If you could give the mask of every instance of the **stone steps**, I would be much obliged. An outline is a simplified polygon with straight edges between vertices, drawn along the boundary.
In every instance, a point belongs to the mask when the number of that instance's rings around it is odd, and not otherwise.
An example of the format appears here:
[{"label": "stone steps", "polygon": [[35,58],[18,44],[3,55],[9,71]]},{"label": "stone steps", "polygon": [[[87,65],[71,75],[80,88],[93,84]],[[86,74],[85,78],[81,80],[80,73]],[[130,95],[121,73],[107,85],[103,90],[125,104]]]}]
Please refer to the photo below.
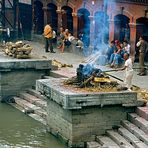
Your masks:
[{"label": "stone steps", "polygon": [[107,148],[120,148],[110,137],[106,136],[98,136],[97,135],[96,140],[99,144],[101,144],[102,147]]},{"label": "stone steps", "polygon": [[26,90],[28,91],[22,92],[18,95],[19,96],[13,97],[15,101],[15,103],[9,103],[13,106],[26,114],[31,117],[45,125],[46,125],[47,111],[46,112],[47,106],[47,104],[46,97],[45,97],[35,90],[31,89]]},{"label": "stone steps", "polygon": [[33,113],[37,114],[45,119],[46,119],[47,113],[47,112],[40,107],[30,103],[30,102],[27,101],[23,99],[18,97],[14,97],[15,101],[17,105],[24,109],[24,111],[26,114]]},{"label": "stone steps", "polygon": [[29,102],[19,97],[14,97],[15,101],[15,103],[25,109],[26,109],[30,110],[28,109],[32,110],[30,109],[35,110],[39,109],[41,108],[37,106],[33,104],[32,104]]},{"label": "stone steps", "polygon": [[131,144],[136,148],[148,148],[148,145],[147,145],[139,139],[133,134],[125,128],[124,127],[120,127],[118,130],[118,131],[120,134],[121,135],[125,138],[126,138],[129,143],[130,141],[130,145]]},{"label": "stone steps", "polygon": [[87,142],[87,148],[101,148],[101,146],[98,142],[94,141],[90,142]]},{"label": "stone steps", "polygon": [[137,126],[147,134],[148,134],[148,121],[143,118],[139,116],[135,113],[132,113],[128,114],[128,120]]},{"label": "stone steps", "polygon": [[112,130],[107,130],[107,135],[121,147],[128,148],[134,148],[127,140],[116,131]]},{"label": "stone steps", "polygon": [[87,144],[87,148],[119,148],[117,147],[124,148],[148,148],[148,134],[147,129],[148,131],[148,124],[147,115],[148,106],[144,106],[146,107],[137,107],[136,112],[134,113],[129,113],[128,116],[128,120],[123,120],[120,125],[113,129],[107,130],[105,135],[101,136],[96,136],[96,142],[88,142]]},{"label": "stone steps", "polygon": [[38,91],[37,91],[34,89],[28,89],[27,92],[28,93],[34,96],[43,100],[44,100],[48,99]]},{"label": "stone steps", "polygon": [[146,144],[148,145],[148,135],[140,129],[135,125],[130,122],[126,120],[122,121],[121,123],[125,129],[126,128],[128,130],[142,141]]},{"label": "stone steps", "polygon": [[146,120],[148,120],[148,106],[144,106],[146,107],[137,107],[136,112],[138,115],[142,117]]},{"label": "stone steps", "polygon": [[47,104],[46,100],[45,100],[38,98],[37,97],[30,94],[26,92],[23,92],[19,94],[20,97],[29,102],[32,104],[33,104],[40,107],[45,110],[46,110],[47,106]]}]

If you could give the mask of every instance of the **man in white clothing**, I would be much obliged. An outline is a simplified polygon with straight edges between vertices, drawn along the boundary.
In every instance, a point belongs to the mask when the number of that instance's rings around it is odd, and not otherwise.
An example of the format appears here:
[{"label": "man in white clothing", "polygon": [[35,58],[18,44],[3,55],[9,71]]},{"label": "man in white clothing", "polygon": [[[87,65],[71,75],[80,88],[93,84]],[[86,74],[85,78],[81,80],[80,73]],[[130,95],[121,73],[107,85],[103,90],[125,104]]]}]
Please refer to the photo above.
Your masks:
[{"label": "man in white clothing", "polygon": [[133,74],[133,70],[132,66],[133,68],[133,63],[131,58],[130,58],[128,53],[125,53],[124,55],[125,63],[123,68],[117,70],[125,70],[125,74],[124,83],[126,88],[130,91],[131,91],[132,83]]}]

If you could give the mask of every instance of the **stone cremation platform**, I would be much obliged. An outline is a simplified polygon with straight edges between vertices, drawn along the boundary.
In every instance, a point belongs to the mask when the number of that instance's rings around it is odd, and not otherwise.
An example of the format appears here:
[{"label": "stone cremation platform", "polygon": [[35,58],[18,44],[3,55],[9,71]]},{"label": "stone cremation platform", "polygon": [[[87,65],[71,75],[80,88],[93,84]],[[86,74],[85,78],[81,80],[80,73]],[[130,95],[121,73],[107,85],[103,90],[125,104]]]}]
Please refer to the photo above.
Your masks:
[{"label": "stone cremation platform", "polygon": [[36,80],[43,78],[41,77],[48,74],[51,69],[51,61],[47,60],[39,59],[19,59],[9,58],[1,54],[0,57],[0,100],[8,100],[6,99],[13,97],[11,96],[17,95],[18,92],[23,91],[26,89],[30,88],[35,85]]},{"label": "stone cremation platform", "polygon": [[52,134],[59,136],[66,140],[70,147],[84,147],[85,143],[89,141],[94,141],[96,136],[98,135],[105,134],[106,129],[112,129],[112,128],[120,125],[121,120],[127,119],[127,113],[134,111],[137,104],[137,93],[135,92],[124,91],[118,92],[93,92],[87,91],[87,92],[82,89],[78,89],[70,86],[65,86],[62,82],[66,79],[60,78],[52,78],[50,79],[36,80],[36,90],[40,92],[45,95],[48,99],[47,100],[47,127]]}]

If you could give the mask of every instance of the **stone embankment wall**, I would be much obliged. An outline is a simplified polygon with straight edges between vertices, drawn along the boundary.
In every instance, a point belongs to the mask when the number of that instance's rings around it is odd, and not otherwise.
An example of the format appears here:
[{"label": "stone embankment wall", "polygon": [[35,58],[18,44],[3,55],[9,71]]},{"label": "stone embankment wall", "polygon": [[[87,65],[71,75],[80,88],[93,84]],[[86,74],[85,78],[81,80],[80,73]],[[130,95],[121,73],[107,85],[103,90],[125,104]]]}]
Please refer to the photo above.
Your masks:
[{"label": "stone embankment wall", "polygon": [[39,79],[47,73],[49,73],[49,72],[51,68],[51,61],[45,60],[34,60],[30,59],[22,60],[16,60],[12,59],[14,60],[8,60],[0,61],[0,100],[4,100],[9,98],[15,95],[17,95],[18,92],[23,91],[26,89],[30,88],[33,86],[35,86],[36,80]]},{"label": "stone embankment wall", "polygon": [[102,108],[98,106],[84,107],[85,108],[74,110],[76,109],[70,110],[64,109],[55,102],[51,100],[47,100],[47,124],[49,132],[50,132],[58,137],[59,136],[60,136],[64,139],[65,139],[69,146],[76,147],[83,147],[85,143],[86,142],[91,141],[95,141],[95,139],[96,135],[100,135],[105,134],[105,131],[112,128],[120,125],[120,121],[123,120],[127,119],[127,114],[128,112],[132,112],[134,111],[134,107],[130,108],[126,108],[121,106],[106,106],[102,107]]},{"label": "stone embankment wall", "polygon": [[36,90],[44,94],[47,98],[47,127],[51,133],[57,136],[57,137],[61,137],[67,142],[70,147],[84,147],[85,143],[89,141],[94,141],[96,136],[104,134],[106,130],[111,129],[120,125],[120,121],[127,119],[127,113],[134,112],[135,108],[137,105],[137,96],[136,92],[130,92],[126,91],[122,92],[88,92],[76,91],[68,87],[65,87],[62,82],[64,80],[60,78],[49,78],[51,79],[37,80],[36,85]]}]

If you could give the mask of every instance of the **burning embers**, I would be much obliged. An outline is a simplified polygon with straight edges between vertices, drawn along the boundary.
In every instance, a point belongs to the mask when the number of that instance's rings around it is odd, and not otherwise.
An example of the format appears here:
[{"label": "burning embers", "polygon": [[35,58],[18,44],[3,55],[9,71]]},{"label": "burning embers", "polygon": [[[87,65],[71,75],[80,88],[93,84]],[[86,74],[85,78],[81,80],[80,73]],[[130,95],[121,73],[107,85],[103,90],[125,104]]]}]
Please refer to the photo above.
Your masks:
[{"label": "burning embers", "polygon": [[77,76],[71,78],[65,81],[64,82],[65,85],[73,85],[79,88],[92,88],[96,89],[97,88],[102,90],[103,89],[109,89],[116,90],[116,88],[118,84],[116,81],[111,80],[109,76],[104,72],[101,69],[95,68],[91,65],[89,64],[85,64],[87,65],[80,64],[78,68],[77,69]]}]

